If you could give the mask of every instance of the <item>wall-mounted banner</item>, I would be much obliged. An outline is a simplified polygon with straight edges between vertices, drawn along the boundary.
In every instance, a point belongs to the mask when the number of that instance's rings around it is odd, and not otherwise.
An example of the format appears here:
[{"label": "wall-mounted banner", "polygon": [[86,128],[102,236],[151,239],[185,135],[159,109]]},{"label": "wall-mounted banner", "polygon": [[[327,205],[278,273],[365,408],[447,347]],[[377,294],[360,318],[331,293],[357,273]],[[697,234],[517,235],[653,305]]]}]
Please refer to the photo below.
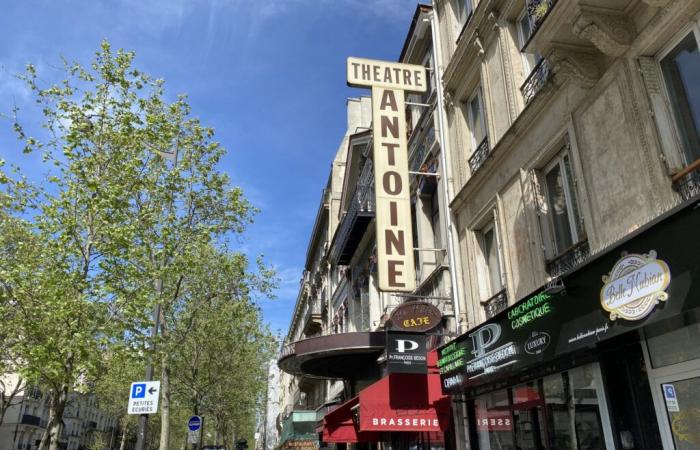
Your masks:
[{"label": "wall-mounted banner", "polygon": [[438,308],[430,303],[414,301],[404,303],[396,307],[391,313],[390,318],[393,328],[406,331],[419,332],[426,332],[440,325],[442,320],[442,314]]},{"label": "wall-mounted banner", "polygon": [[427,356],[426,335],[419,333],[414,333],[396,332],[388,331],[386,342],[387,373],[412,373],[427,374]]},{"label": "wall-mounted banner", "polygon": [[373,130],[373,160],[375,185],[378,282],[379,289],[385,291],[412,292],[415,288],[414,261],[408,167],[407,136],[405,114],[405,91],[424,92],[427,88],[426,70],[423,66],[394,63],[350,57],[347,61],[347,83],[352,86],[372,88]]},{"label": "wall-mounted banner", "polygon": [[700,227],[700,211],[690,205],[682,208],[621,243],[561,278],[565,290],[555,291],[540,290],[524,298],[492,318],[438,349],[438,359],[443,393],[472,392],[481,386],[555,361],[578,350],[595,348],[602,341],[669,319],[678,320],[684,312],[700,310],[700,262],[697,257],[700,252],[700,239],[693,239]]}]

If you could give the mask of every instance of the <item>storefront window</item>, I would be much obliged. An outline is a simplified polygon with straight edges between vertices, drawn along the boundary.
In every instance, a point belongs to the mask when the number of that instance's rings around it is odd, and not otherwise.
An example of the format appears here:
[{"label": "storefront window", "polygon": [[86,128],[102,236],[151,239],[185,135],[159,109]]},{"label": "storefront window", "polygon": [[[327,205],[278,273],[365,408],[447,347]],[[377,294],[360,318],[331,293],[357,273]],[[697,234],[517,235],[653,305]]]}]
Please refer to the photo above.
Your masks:
[{"label": "storefront window", "polygon": [[700,322],[695,314],[688,313],[681,317],[665,321],[652,325],[645,330],[650,359],[653,368],[657,368],[680,363],[700,358],[700,346],[687,344],[694,342],[700,342]]},{"label": "storefront window", "polygon": [[573,369],[506,389],[476,397],[474,402],[475,410],[476,431],[480,450],[512,449],[525,450],[605,450],[605,437],[602,425],[599,401],[603,397],[598,387],[602,386],[597,366],[592,364]]},{"label": "storefront window", "polygon": [[513,420],[510,407],[509,394],[507,390],[501,390],[477,397],[475,401],[476,428],[480,450],[512,450],[516,449],[514,441],[513,428]]},{"label": "storefront window", "polygon": [[538,450],[546,448],[543,440],[547,434],[545,427],[544,406],[544,402],[540,393],[541,390],[536,382],[530,382],[513,388],[513,410],[514,426],[518,448],[524,450]]}]

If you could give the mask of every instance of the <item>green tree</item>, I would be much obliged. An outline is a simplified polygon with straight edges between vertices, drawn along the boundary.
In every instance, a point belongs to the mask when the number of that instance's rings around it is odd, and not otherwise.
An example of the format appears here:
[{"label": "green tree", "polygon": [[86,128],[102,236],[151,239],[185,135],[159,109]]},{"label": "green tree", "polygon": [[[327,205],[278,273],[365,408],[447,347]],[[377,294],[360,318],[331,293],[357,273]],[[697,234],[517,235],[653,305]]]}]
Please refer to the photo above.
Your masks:
[{"label": "green tree", "polygon": [[[224,249],[228,238],[244,231],[255,211],[218,167],[225,150],[213,140],[213,130],[203,126],[192,115],[184,95],[168,103],[162,82],[133,68],[133,52],[113,51],[105,41],[90,66],[65,63],[66,80],[54,85],[41,87],[34,67],[29,67],[25,78],[44,114],[45,139],[34,138],[17,120],[14,127],[27,153],[40,152],[50,175],[41,183],[32,186],[19,170],[1,172],[3,209],[9,220],[3,220],[0,247],[7,249],[10,264],[0,266],[0,281],[4,284],[0,304],[18,338],[8,343],[17,366],[25,378],[40,381],[51,393],[49,426],[39,449],[56,450],[68,394],[74,389],[84,389],[105,370],[104,355],[126,348],[140,348],[161,367],[160,450],[169,449],[171,354],[167,351],[153,352],[149,336],[150,312],[156,304],[162,306],[158,320],[161,336],[153,343],[158,350],[167,350],[176,315],[190,300],[186,288],[203,247]],[[262,283],[269,282],[269,272],[262,266]]]},{"label": "green tree", "polygon": [[253,292],[267,292],[268,286],[264,280],[245,274],[247,263],[243,255],[227,255],[210,250],[199,260],[203,262],[192,274],[190,284],[184,289],[191,298],[173,321],[170,344],[179,351],[172,351],[173,383],[174,401],[178,408],[185,408],[189,414],[205,415],[208,430],[213,430],[226,444],[233,431],[240,432],[240,421],[234,421],[233,411],[245,411],[245,417],[254,418],[262,398],[267,371],[266,364],[272,354],[275,340],[268,329],[262,324],[260,312],[251,296]]}]

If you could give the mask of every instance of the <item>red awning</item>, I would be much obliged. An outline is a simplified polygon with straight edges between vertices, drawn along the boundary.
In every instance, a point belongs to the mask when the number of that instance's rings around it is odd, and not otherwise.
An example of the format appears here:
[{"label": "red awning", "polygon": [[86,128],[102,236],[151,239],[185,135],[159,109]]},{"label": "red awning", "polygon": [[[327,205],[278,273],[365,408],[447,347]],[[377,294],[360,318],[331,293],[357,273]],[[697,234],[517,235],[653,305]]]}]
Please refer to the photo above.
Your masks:
[{"label": "red awning", "polygon": [[358,407],[359,401],[359,396],[356,396],[325,415],[323,420],[322,441],[329,443],[347,443],[370,442],[375,442],[379,440],[379,436],[375,433],[363,433],[358,431],[357,426],[354,420],[354,409]]},{"label": "red awning", "polygon": [[450,415],[450,399],[442,394],[440,378],[437,374],[391,374],[361,391],[359,397],[360,431],[371,431],[444,432],[449,427]]},{"label": "red awning", "polygon": [[[445,432],[450,425],[450,398],[442,394],[439,372],[437,368],[437,353],[432,351],[428,353],[428,375],[418,374],[390,374],[362,390],[359,395],[326,414],[323,421],[323,442],[375,442],[379,440],[379,433],[396,431],[413,432]],[[357,422],[356,413],[359,407],[359,427]]]}]

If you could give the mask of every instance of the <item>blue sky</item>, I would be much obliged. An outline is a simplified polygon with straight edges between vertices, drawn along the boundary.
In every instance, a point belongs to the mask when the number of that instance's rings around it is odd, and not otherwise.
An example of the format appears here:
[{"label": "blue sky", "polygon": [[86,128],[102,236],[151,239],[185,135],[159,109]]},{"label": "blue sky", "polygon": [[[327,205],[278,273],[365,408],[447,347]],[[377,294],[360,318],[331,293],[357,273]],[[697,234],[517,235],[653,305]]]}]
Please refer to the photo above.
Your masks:
[{"label": "blue sky", "polygon": [[286,332],[303,268],[306,246],[330,163],[345,130],[345,98],[368,93],[345,86],[345,59],[349,56],[397,60],[417,3],[412,0],[24,0],[3,2],[0,17],[0,115],[0,158],[23,162],[7,116],[14,104],[24,109],[22,118],[25,123],[39,120],[31,113],[29,93],[15,77],[28,62],[35,64],[44,80],[57,76],[61,57],[87,64],[103,39],[109,40],[113,47],[136,51],[136,66],[152,75],[164,78],[169,96],[187,92],[194,115],[216,130],[216,138],[230,151],[221,168],[230,174],[235,185],[241,186],[249,199],[262,210],[240,244],[251,255],[264,254],[267,262],[276,267],[281,283],[277,299],[262,303],[266,319],[274,329]]}]

